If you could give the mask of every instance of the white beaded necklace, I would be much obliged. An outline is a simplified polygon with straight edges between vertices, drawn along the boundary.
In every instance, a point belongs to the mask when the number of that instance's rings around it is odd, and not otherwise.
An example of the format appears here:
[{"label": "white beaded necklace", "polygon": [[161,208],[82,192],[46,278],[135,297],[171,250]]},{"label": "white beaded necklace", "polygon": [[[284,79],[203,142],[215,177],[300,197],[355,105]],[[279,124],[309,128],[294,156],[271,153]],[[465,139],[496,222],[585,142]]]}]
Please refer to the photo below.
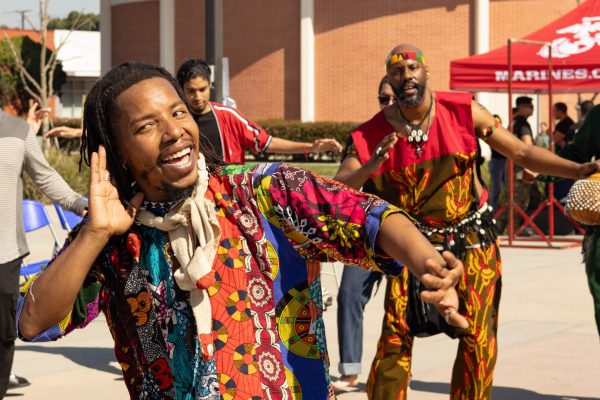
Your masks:
[{"label": "white beaded necklace", "polygon": [[[429,139],[428,135],[430,127],[431,119],[431,112],[433,104],[433,96],[430,91],[430,105],[425,115],[418,124],[412,124],[405,116],[402,111],[399,102],[398,107],[400,114],[404,121],[405,127],[408,133],[408,142],[412,144],[416,147],[415,152],[416,150],[417,157],[421,158],[422,152],[421,146]],[[428,119],[427,124],[427,130],[423,132],[422,123],[426,120],[424,119]]]}]

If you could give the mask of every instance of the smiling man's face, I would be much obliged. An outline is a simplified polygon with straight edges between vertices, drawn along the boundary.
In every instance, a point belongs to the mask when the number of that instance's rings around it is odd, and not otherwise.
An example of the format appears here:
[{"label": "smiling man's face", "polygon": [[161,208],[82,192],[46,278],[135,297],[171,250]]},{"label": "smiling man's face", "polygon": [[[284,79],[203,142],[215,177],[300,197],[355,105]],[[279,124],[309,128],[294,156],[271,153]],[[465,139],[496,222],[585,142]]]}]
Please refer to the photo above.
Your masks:
[{"label": "smiling man's face", "polygon": [[121,93],[116,99],[113,105],[116,117],[112,125],[121,158],[131,173],[147,200],[152,201],[166,201],[175,200],[179,193],[185,193],[195,185],[197,179],[198,141],[198,129],[184,102],[175,89],[167,80],[160,78],[151,78],[137,83]]}]

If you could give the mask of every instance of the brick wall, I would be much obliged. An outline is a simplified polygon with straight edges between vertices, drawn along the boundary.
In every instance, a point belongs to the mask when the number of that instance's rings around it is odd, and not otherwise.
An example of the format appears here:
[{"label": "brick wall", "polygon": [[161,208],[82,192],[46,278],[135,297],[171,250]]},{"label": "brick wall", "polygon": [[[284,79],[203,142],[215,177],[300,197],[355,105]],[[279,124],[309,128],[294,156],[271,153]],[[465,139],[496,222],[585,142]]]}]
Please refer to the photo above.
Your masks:
[{"label": "brick wall", "polygon": [[420,47],[428,60],[430,73],[430,87],[439,90],[448,90],[449,60],[469,55],[469,7],[466,1],[452,1],[422,0],[417,2],[381,0],[361,1],[329,0],[325,2],[316,2],[315,16],[316,52],[316,100],[317,120],[360,121],[367,119],[378,110],[377,90],[380,79],[385,73],[385,60],[389,51],[397,44],[410,43]]},{"label": "brick wall", "polygon": [[111,21],[112,29],[111,42],[112,50],[112,61],[113,67],[123,62],[132,60],[153,63],[159,63],[160,59],[159,38],[159,1],[144,1],[117,5],[112,7]]},{"label": "brick wall", "polygon": [[300,6],[299,1],[288,1],[284,2],[269,0],[235,0],[224,2],[224,56],[229,56],[231,84],[231,97],[235,99],[240,109],[251,119],[283,118],[288,119],[299,119],[300,115]]},{"label": "brick wall", "polygon": [[[385,72],[384,61],[389,50],[399,43],[411,43],[423,49],[429,63],[431,88],[446,91],[449,87],[449,64],[451,60],[468,56],[473,50],[474,0],[368,0],[315,0],[316,116],[318,120],[361,121],[370,117],[377,109],[376,90],[380,79]],[[272,0],[229,0],[224,3],[224,54],[230,61],[231,95],[245,114],[252,119],[280,118],[298,119],[300,115],[300,1],[296,0],[283,2]],[[113,6],[113,64],[132,58],[153,62],[159,61],[158,28],[158,1],[150,1]],[[538,29],[574,8],[577,0],[490,0],[490,49],[505,45],[508,37],[521,37]],[[176,65],[191,57],[205,58],[204,19],[204,0],[176,0]],[[556,95],[554,101],[566,101],[574,118],[576,95]],[[540,100],[543,119],[547,117],[547,100],[544,95]]]},{"label": "brick wall", "polygon": [[195,58],[205,59],[205,0],[175,0],[175,39],[176,43],[175,56],[175,62],[176,70],[186,59]]}]

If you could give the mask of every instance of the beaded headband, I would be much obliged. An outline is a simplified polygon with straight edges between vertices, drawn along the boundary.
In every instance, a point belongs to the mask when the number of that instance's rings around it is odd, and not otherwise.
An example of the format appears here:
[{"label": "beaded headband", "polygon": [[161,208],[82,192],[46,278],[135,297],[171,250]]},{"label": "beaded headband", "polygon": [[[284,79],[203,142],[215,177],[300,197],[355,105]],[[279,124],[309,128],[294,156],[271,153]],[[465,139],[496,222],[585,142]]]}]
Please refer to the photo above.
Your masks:
[{"label": "beaded headband", "polygon": [[389,70],[394,64],[403,60],[414,60],[424,65],[427,65],[425,58],[422,54],[419,54],[412,51],[408,51],[404,52],[397,52],[391,53],[388,57],[386,61],[386,66]]}]

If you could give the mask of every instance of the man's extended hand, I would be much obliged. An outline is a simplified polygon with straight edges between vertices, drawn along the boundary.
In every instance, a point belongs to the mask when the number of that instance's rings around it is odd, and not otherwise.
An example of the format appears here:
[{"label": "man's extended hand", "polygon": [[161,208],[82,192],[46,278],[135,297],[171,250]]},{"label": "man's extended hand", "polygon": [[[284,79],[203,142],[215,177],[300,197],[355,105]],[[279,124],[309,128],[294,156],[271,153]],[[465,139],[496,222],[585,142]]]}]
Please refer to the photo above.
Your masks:
[{"label": "man's extended hand", "polygon": [[577,179],[582,179],[588,176],[600,171],[600,161],[593,161],[591,162],[587,162],[579,165],[578,171],[578,175]]},{"label": "man's extended hand", "polygon": [[426,267],[428,272],[420,277],[427,289],[420,294],[423,301],[433,304],[441,315],[445,318],[448,324],[466,330],[469,326],[467,319],[458,312],[459,301],[457,292],[455,288],[464,271],[462,263],[451,252],[445,251],[442,255],[447,265],[442,265],[431,260],[427,260]]},{"label": "man's extended hand", "polygon": [[324,139],[318,139],[313,142],[310,152],[318,154],[323,153],[321,152],[331,151],[335,153],[340,153],[343,148],[341,144],[336,140],[329,138]]},{"label": "man's extended hand", "polygon": [[78,128],[73,128],[65,126],[58,126],[46,132],[45,137],[48,138],[58,137],[70,139],[82,137],[82,129]]},{"label": "man's extended hand", "polygon": [[384,162],[389,159],[389,152],[394,146],[398,140],[397,135],[395,132],[385,136],[380,142],[371,156],[369,160],[366,165],[373,171],[376,172],[383,163]]}]

